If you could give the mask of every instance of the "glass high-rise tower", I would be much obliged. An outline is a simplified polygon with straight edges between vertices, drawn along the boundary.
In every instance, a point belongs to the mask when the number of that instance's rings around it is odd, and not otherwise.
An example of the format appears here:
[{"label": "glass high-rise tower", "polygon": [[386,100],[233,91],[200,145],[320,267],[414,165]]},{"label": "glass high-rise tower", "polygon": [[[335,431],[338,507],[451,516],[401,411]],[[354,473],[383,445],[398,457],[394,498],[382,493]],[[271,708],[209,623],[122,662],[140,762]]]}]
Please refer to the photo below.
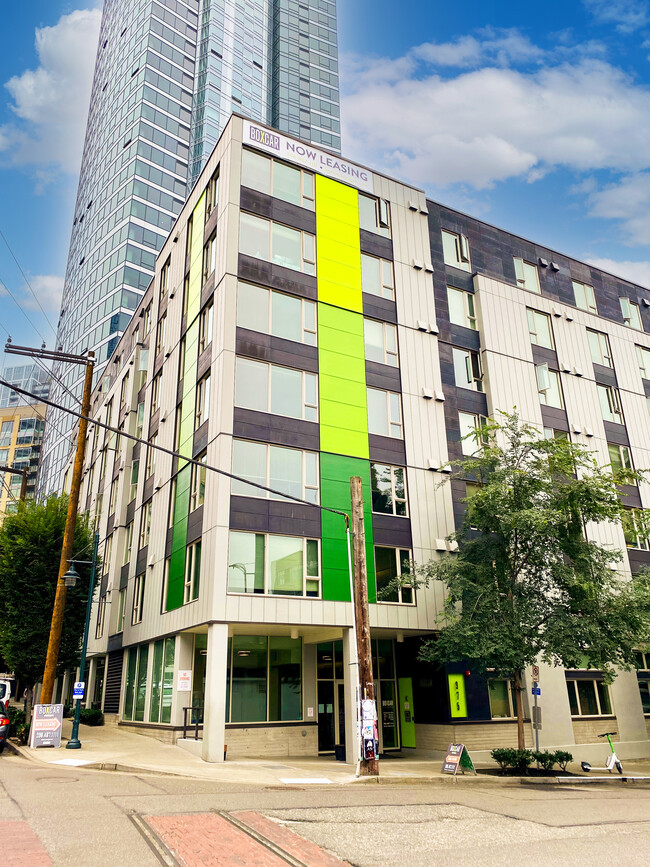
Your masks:
[{"label": "glass high-rise tower", "polygon": [[[153,275],[154,259],[231,113],[236,111],[323,147],[340,151],[339,96],[335,0],[105,0],[56,344],[72,354],[93,348],[101,372]],[[74,417],[57,410],[49,410],[39,478],[40,492],[58,489],[71,442]],[[53,402],[73,407],[82,392],[83,368],[67,365],[55,370],[51,391]]]}]

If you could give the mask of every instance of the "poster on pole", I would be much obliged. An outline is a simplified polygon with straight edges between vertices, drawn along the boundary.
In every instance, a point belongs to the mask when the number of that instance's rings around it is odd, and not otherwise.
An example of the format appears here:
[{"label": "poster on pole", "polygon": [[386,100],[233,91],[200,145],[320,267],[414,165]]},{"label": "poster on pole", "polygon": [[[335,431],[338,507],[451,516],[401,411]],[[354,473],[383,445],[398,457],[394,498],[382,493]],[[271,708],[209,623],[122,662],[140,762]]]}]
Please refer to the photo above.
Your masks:
[{"label": "poster on pole", "polygon": [[449,773],[455,776],[460,767],[462,773],[469,770],[477,774],[470,756],[464,744],[456,744],[450,743],[445,758],[442,765],[441,773]]},{"label": "poster on pole", "polygon": [[59,748],[61,744],[61,733],[63,714],[63,704],[38,704],[34,706],[30,734],[30,747],[34,749],[44,747]]}]

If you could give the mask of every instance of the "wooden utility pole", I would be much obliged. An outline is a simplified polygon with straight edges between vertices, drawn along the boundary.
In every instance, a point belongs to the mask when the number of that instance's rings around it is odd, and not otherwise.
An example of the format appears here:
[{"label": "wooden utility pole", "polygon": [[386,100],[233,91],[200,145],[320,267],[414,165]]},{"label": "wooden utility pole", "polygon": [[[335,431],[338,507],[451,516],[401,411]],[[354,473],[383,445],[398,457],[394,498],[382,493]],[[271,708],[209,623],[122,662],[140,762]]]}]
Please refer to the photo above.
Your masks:
[{"label": "wooden utility pole", "polygon": [[[361,703],[364,699],[375,700],[372,665],[367,582],[367,571],[363,503],[362,481],[360,477],[352,477],[350,481],[351,491],[353,546],[353,563],[354,613],[356,624],[358,663]],[[377,757],[367,759],[362,756],[359,767],[359,775],[379,775]]]},{"label": "wooden utility pole", "polygon": [[0,472],[6,472],[17,475],[22,475],[21,488],[19,496],[19,502],[25,502],[26,497],[27,481],[28,469],[18,469],[6,466],[0,466]]},{"label": "wooden utility pole", "polygon": [[87,358],[76,451],[61,555],[55,599],[40,699],[41,704],[51,703],[62,631],[66,594],[66,588],[63,578],[69,567],[69,561],[72,557],[85,448],[87,428],[87,418],[89,414],[94,364],[94,352],[89,351]]}]

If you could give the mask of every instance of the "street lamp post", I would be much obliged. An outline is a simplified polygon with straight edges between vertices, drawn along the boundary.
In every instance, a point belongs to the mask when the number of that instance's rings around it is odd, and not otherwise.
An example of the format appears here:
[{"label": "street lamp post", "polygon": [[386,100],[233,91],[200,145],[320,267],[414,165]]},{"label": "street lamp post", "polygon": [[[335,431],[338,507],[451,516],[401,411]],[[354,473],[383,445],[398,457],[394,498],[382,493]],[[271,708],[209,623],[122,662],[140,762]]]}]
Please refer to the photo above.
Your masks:
[{"label": "street lamp post", "polygon": [[[91,570],[86,611],[80,663],[80,680],[85,683],[86,657],[92,600],[94,591],[99,540],[99,533],[95,533],[92,561],[69,560],[70,567],[64,576],[65,586],[74,586],[78,575],[74,567],[75,563],[91,563]],[[78,734],[80,719],[81,699],[76,699],[74,717],[71,737],[66,745],[66,749],[80,749],[82,745],[79,739]]]}]

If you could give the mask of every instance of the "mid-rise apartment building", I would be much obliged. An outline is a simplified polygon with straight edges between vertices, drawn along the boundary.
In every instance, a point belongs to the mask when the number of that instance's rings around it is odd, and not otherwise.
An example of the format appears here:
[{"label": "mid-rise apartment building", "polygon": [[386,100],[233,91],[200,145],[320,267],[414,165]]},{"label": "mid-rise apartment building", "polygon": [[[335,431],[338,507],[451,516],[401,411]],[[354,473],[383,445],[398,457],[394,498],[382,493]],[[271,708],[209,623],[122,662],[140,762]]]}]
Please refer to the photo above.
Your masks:
[{"label": "mid-rise apartment building", "polygon": [[[56,344],[67,352],[78,354],[94,349],[98,371],[103,370],[152,277],[156,255],[233,110],[328,149],[340,149],[336,0],[105,0]],[[47,430],[38,489],[46,493],[60,487],[63,466],[69,455],[71,423],[67,414],[49,409],[53,422]],[[83,369],[62,364],[54,369],[53,400],[69,408],[82,393]]]},{"label": "mid-rise apartment building", "polygon": [[[511,683],[479,675],[464,665],[433,666],[416,660],[420,641],[437,630],[445,590],[439,585],[415,589],[405,581],[389,600],[377,601],[377,592],[415,564],[454,553],[448,537],[462,519],[468,481],[448,477],[446,464],[463,455],[464,435],[497,411],[517,407],[525,423],[590,446],[602,463],[650,467],[650,295],[646,289],[426,199],[423,192],[238,116],[232,116],[161,250],[153,278],[94,392],[93,412],[98,420],[137,438],[137,443],[97,427],[90,431],[81,506],[98,520],[104,564],[91,621],[89,698],[124,724],[175,742],[186,719],[202,719],[202,741],[180,743],[214,762],[227,755],[318,755],[346,743],[348,759],[354,757],[355,724],[350,588],[343,511],[350,511],[350,476],[363,479],[373,664],[378,696],[380,749],[439,750],[458,740],[474,751],[517,744]],[[543,722],[540,745],[567,748],[579,759],[593,757],[599,732],[617,727],[622,757],[649,755],[650,661],[640,654],[638,672],[622,672],[609,687],[599,671],[541,667]],[[628,577],[650,562],[650,542],[634,532],[634,509],[650,505],[650,490],[642,485],[623,490],[631,525],[598,527],[596,539],[625,551],[622,571]],[[525,708],[527,740],[533,741],[529,707]]]},{"label": "mid-rise apartment building", "polygon": [[[6,408],[0,408],[0,523],[7,514],[15,513],[20,499],[23,477],[26,477],[25,497],[30,499],[34,496],[44,428],[46,405],[42,403],[20,404]],[[11,469],[19,471],[15,473]]]}]

